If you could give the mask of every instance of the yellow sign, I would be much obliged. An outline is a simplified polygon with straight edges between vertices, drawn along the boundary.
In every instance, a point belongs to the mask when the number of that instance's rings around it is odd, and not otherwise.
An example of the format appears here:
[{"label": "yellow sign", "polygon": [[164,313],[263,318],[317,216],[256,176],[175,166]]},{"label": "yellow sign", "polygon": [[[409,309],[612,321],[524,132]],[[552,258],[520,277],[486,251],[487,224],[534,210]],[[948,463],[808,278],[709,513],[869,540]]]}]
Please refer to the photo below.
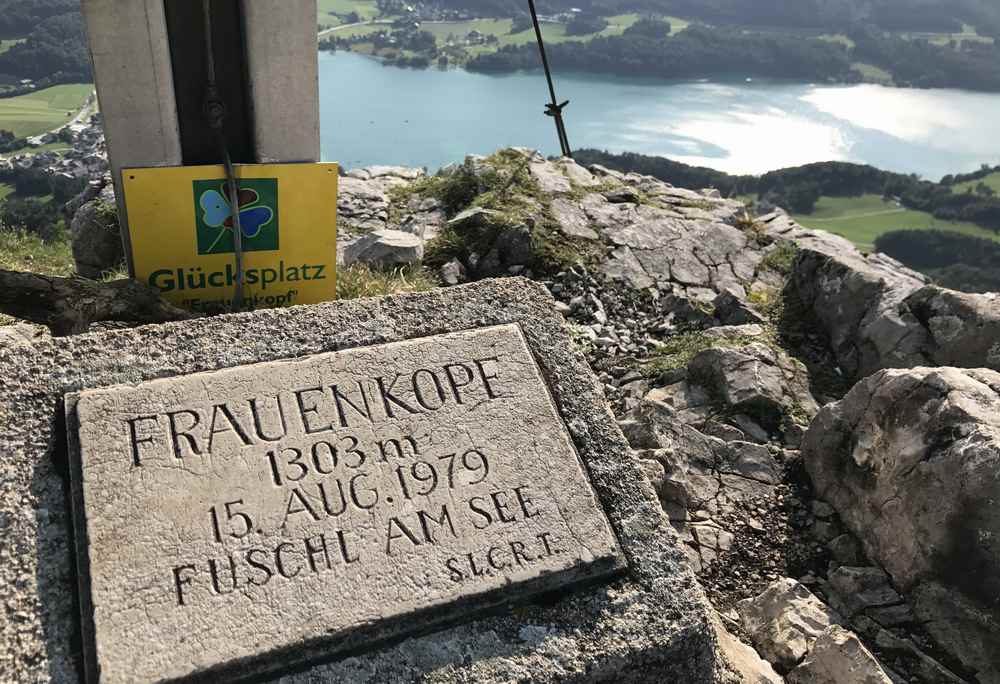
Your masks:
[{"label": "yellow sign", "polygon": [[[225,187],[225,174],[223,166],[123,169],[123,184],[135,278],[159,290],[166,300],[193,310],[232,309],[236,276],[232,209]],[[338,171],[337,164],[282,164],[278,165],[243,165],[235,167],[239,187],[238,210],[241,227],[244,268],[243,309],[278,307],[322,302],[336,298],[336,206]]]}]

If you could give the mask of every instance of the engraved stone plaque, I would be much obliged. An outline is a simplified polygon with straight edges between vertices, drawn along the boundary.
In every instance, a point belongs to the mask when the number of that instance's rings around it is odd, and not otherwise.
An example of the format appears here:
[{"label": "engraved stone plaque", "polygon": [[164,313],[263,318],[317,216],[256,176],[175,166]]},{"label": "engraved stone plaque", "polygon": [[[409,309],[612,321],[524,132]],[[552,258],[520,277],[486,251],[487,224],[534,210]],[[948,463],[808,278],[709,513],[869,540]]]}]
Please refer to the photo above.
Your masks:
[{"label": "engraved stone plaque", "polygon": [[196,675],[224,677],[249,663],[277,668],[306,658],[329,657],[519,597],[606,575],[623,568],[622,554],[540,371],[517,324],[488,328],[82,392],[69,398],[70,427],[75,427],[74,493],[85,624],[93,652],[87,669],[105,682],[159,681]]}]

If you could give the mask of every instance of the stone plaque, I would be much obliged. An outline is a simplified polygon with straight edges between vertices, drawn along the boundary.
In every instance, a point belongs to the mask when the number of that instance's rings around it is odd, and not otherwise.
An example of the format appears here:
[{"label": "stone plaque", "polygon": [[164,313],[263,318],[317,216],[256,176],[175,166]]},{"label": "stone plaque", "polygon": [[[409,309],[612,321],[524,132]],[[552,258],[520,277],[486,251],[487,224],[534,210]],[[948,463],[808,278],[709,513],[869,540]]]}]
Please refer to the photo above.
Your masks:
[{"label": "stone plaque", "polygon": [[196,675],[225,676],[251,661],[280,667],[306,657],[329,656],[529,594],[608,575],[623,567],[621,551],[519,326],[513,324],[78,393],[69,397],[70,426],[75,429],[74,486],[86,630],[94,652],[88,669],[107,682],[157,681]]}]

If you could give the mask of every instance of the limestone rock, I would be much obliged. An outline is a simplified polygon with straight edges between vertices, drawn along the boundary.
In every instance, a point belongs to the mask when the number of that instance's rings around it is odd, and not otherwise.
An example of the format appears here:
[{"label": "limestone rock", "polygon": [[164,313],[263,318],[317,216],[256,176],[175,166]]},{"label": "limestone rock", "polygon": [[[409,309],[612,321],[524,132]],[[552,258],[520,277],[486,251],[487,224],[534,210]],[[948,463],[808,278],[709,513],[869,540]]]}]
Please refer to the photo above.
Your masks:
[{"label": "limestone rock", "polygon": [[383,265],[408,265],[418,263],[422,260],[424,249],[423,240],[413,234],[394,230],[382,229],[363,236],[358,240],[346,248],[344,255],[344,264],[348,265],[357,262],[362,262]]},{"label": "limestone rock", "polygon": [[338,223],[341,228],[350,228],[362,231],[380,230],[386,227],[388,218],[389,200],[385,189],[381,184],[366,182],[368,178],[358,178],[355,174],[339,178],[337,202],[338,206]]},{"label": "limestone rock", "polygon": [[962,367],[1000,369],[1000,295],[995,293],[981,294],[967,294],[944,289],[936,286],[927,286],[911,294],[906,300],[905,305],[927,330],[929,337],[925,354],[936,365]]},{"label": "limestone rock", "polygon": [[755,598],[742,601],[737,606],[743,625],[750,635],[754,645],[760,653],[780,671],[788,671],[797,666],[809,652],[818,638],[832,625],[840,624],[840,617],[825,605],[803,585],[789,578],[782,578],[773,583],[761,594]]},{"label": "limestone rock", "polygon": [[115,198],[113,187],[109,185],[101,193],[98,198],[85,203],[74,215],[71,224],[72,251],[77,270],[81,276],[95,279],[99,278],[107,271],[119,266],[124,261],[124,251],[120,229],[116,211]]},{"label": "limestone rock", "polygon": [[457,259],[452,259],[440,268],[440,272],[441,280],[447,285],[456,285],[465,281],[466,275],[465,269],[461,262]]},{"label": "limestone rock", "polygon": [[913,605],[917,618],[934,627],[940,645],[962,661],[979,671],[984,682],[1000,676],[999,650],[991,647],[1000,631],[1000,528],[1000,511],[994,503],[1000,498],[1000,373],[984,369],[920,368],[882,371],[857,384],[842,401],[825,406],[810,427],[802,447],[806,467],[819,495],[835,507],[844,523],[862,541],[868,557],[885,568],[904,595],[925,596]]},{"label": "limestone rock", "polygon": [[851,615],[870,608],[880,608],[902,604],[902,597],[890,586],[888,575],[878,567],[862,567],[842,566],[830,573],[829,580],[830,586],[837,594],[842,605],[847,608],[847,612]]},{"label": "limestone rock", "polygon": [[574,185],[578,187],[584,188],[596,186],[601,184],[601,180],[596,177],[592,172],[577,163],[573,160],[568,158],[561,158],[554,163],[570,181]]},{"label": "limestone rock", "polygon": [[783,678],[775,672],[771,664],[761,658],[755,650],[732,635],[725,627],[719,617],[715,614],[713,621],[720,653],[739,676],[741,684],[784,684]]},{"label": "limestone rock", "polygon": [[923,277],[884,257],[880,259],[862,257],[852,246],[848,250],[832,252],[824,247],[802,250],[795,262],[791,283],[803,303],[827,333],[833,351],[841,367],[849,377],[861,378],[881,368],[917,366],[923,362],[922,351],[927,343],[927,334],[914,315],[900,306],[907,297],[926,283]]},{"label": "limestone rock", "polygon": [[698,352],[684,369],[674,374],[673,382],[650,393],[648,399],[668,404],[676,410],[680,420],[704,432],[708,427],[706,421],[715,420],[720,411],[730,418],[728,422],[754,441],[767,442],[773,434],[784,439],[789,445],[797,447],[806,424],[819,409],[809,390],[808,377],[805,367],[778,347],[766,343],[762,328],[753,325],[713,328],[704,332],[705,336],[718,338],[718,346]]},{"label": "limestone rock", "polygon": [[786,680],[789,684],[892,684],[892,681],[874,656],[860,641],[855,634],[837,625],[831,625],[819,635],[805,660],[787,675]]},{"label": "limestone rock", "polygon": [[567,199],[557,198],[552,201],[551,206],[553,214],[562,232],[569,237],[576,237],[590,239],[598,239],[599,235],[589,226],[589,219],[578,203]]},{"label": "limestone rock", "polygon": [[[77,682],[82,669],[77,567],[73,559],[66,461],[58,456],[64,435],[60,414],[65,393],[215,370],[415,339],[452,331],[517,324],[564,423],[566,444],[574,443],[629,560],[629,570],[605,585],[583,586],[555,600],[536,601],[496,613],[472,613],[443,631],[404,639],[397,635],[358,634],[355,656],[282,675],[283,684],[325,682],[538,682],[735,682],[720,659],[709,606],[650,487],[614,423],[597,381],[574,346],[543,285],[522,279],[503,279],[393,298],[344,301],[42,340],[26,349],[0,353],[0,414],[9,429],[4,435],[4,496],[0,496],[0,589],[4,597],[5,620],[0,622],[0,682]],[[240,592],[216,599],[253,608]],[[134,615],[140,627],[150,619],[140,604]]]},{"label": "limestone rock", "polygon": [[531,174],[538,184],[542,192],[549,194],[555,194],[568,193],[573,189],[569,179],[557,165],[541,160],[535,160],[530,163],[529,167]]},{"label": "limestone rock", "polygon": [[522,224],[510,225],[504,215],[500,212],[479,207],[472,207],[461,212],[448,222],[449,227],[462,235],[465,245],[484,249],[483,253],[467,253],[461,257],[468,273],[477,278],[508,274],[511,267],[524,266],[532,261],[533,256],[531,231],[528,225]]},{"label": "limestone rock", "polygon": [[656,399],[655,391],[650,393],[620,426],[638,457],[657,464],[656,490],[667,513],[685,542],[689,558],[697,569],[702,569],[728,551],[736,536],[749,533],[742,525],[734,526],[725,521],[743,518],[735,513],[749,500],[769,500],[781,478],[781,469],[767,447],[740,441],[728,441],[704,434],[686,424],[674,408]]},{"label": "limestone rock", "polygon": [[24,323],[16,323],[9,325],[0,325],[0,349],[5,347],[11,350],[15,348],[28,349],[38,342],[51,337],[50,331],[47,327]]},{"label": "limestone rock", "polygon": [[405,208],[406,212],[399,222],[399,230],[417,235],[426,242],[438,236],[447,222],[447,218],[440,201],[435,198],[421,198],[414,195]]},{"label": "limestone rock", "polygon": [[745,300],[737,293],[726,289],[718,295],[712,302],[714,309],[714,316],[722,325],[733,326],[751,324],[764,324],[766,321],[764,317],[749,306]]}]

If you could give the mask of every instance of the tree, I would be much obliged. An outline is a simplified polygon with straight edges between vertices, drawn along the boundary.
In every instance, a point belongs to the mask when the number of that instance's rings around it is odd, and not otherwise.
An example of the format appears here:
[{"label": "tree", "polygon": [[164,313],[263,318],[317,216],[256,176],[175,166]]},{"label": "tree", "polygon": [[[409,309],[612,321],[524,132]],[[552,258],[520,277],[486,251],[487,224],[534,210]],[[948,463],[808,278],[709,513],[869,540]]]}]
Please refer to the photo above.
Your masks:
[{"label": "tree", "polygon": [[573,16],[566,26],[566,35],[585,35],[597,33],[607,28],[609,24],[607,20],[603,17],[591,14],[581,12]]},{"label": "tree", "polygon": [[0,129],[0,153],[7,153],[15,151],[26,146],[26,140],[22,138],[17,138],[14,133],[8,130],[4,130]]},{"label": "tree", "polygon": [[651,17],[645,17],[640,19],[624,31],[624,36],[640,36],[655,39],[663,39],[669,36],[672,30],[671,24],[663,20]]},{"label": "tree", "polygon": [[510,34],[517,34],[532,29],[533,25],[530,16],[524,13],[518,13],[513,18]]},{"label": "tree", "polygon": [[787,204],[787,208],[796,213],[803,214],[810,214],[814,211],[815,206],[821,195],[820,189],[818,184],[813,182],[808,182],[789,186],[784,193],[785,200]]}]

